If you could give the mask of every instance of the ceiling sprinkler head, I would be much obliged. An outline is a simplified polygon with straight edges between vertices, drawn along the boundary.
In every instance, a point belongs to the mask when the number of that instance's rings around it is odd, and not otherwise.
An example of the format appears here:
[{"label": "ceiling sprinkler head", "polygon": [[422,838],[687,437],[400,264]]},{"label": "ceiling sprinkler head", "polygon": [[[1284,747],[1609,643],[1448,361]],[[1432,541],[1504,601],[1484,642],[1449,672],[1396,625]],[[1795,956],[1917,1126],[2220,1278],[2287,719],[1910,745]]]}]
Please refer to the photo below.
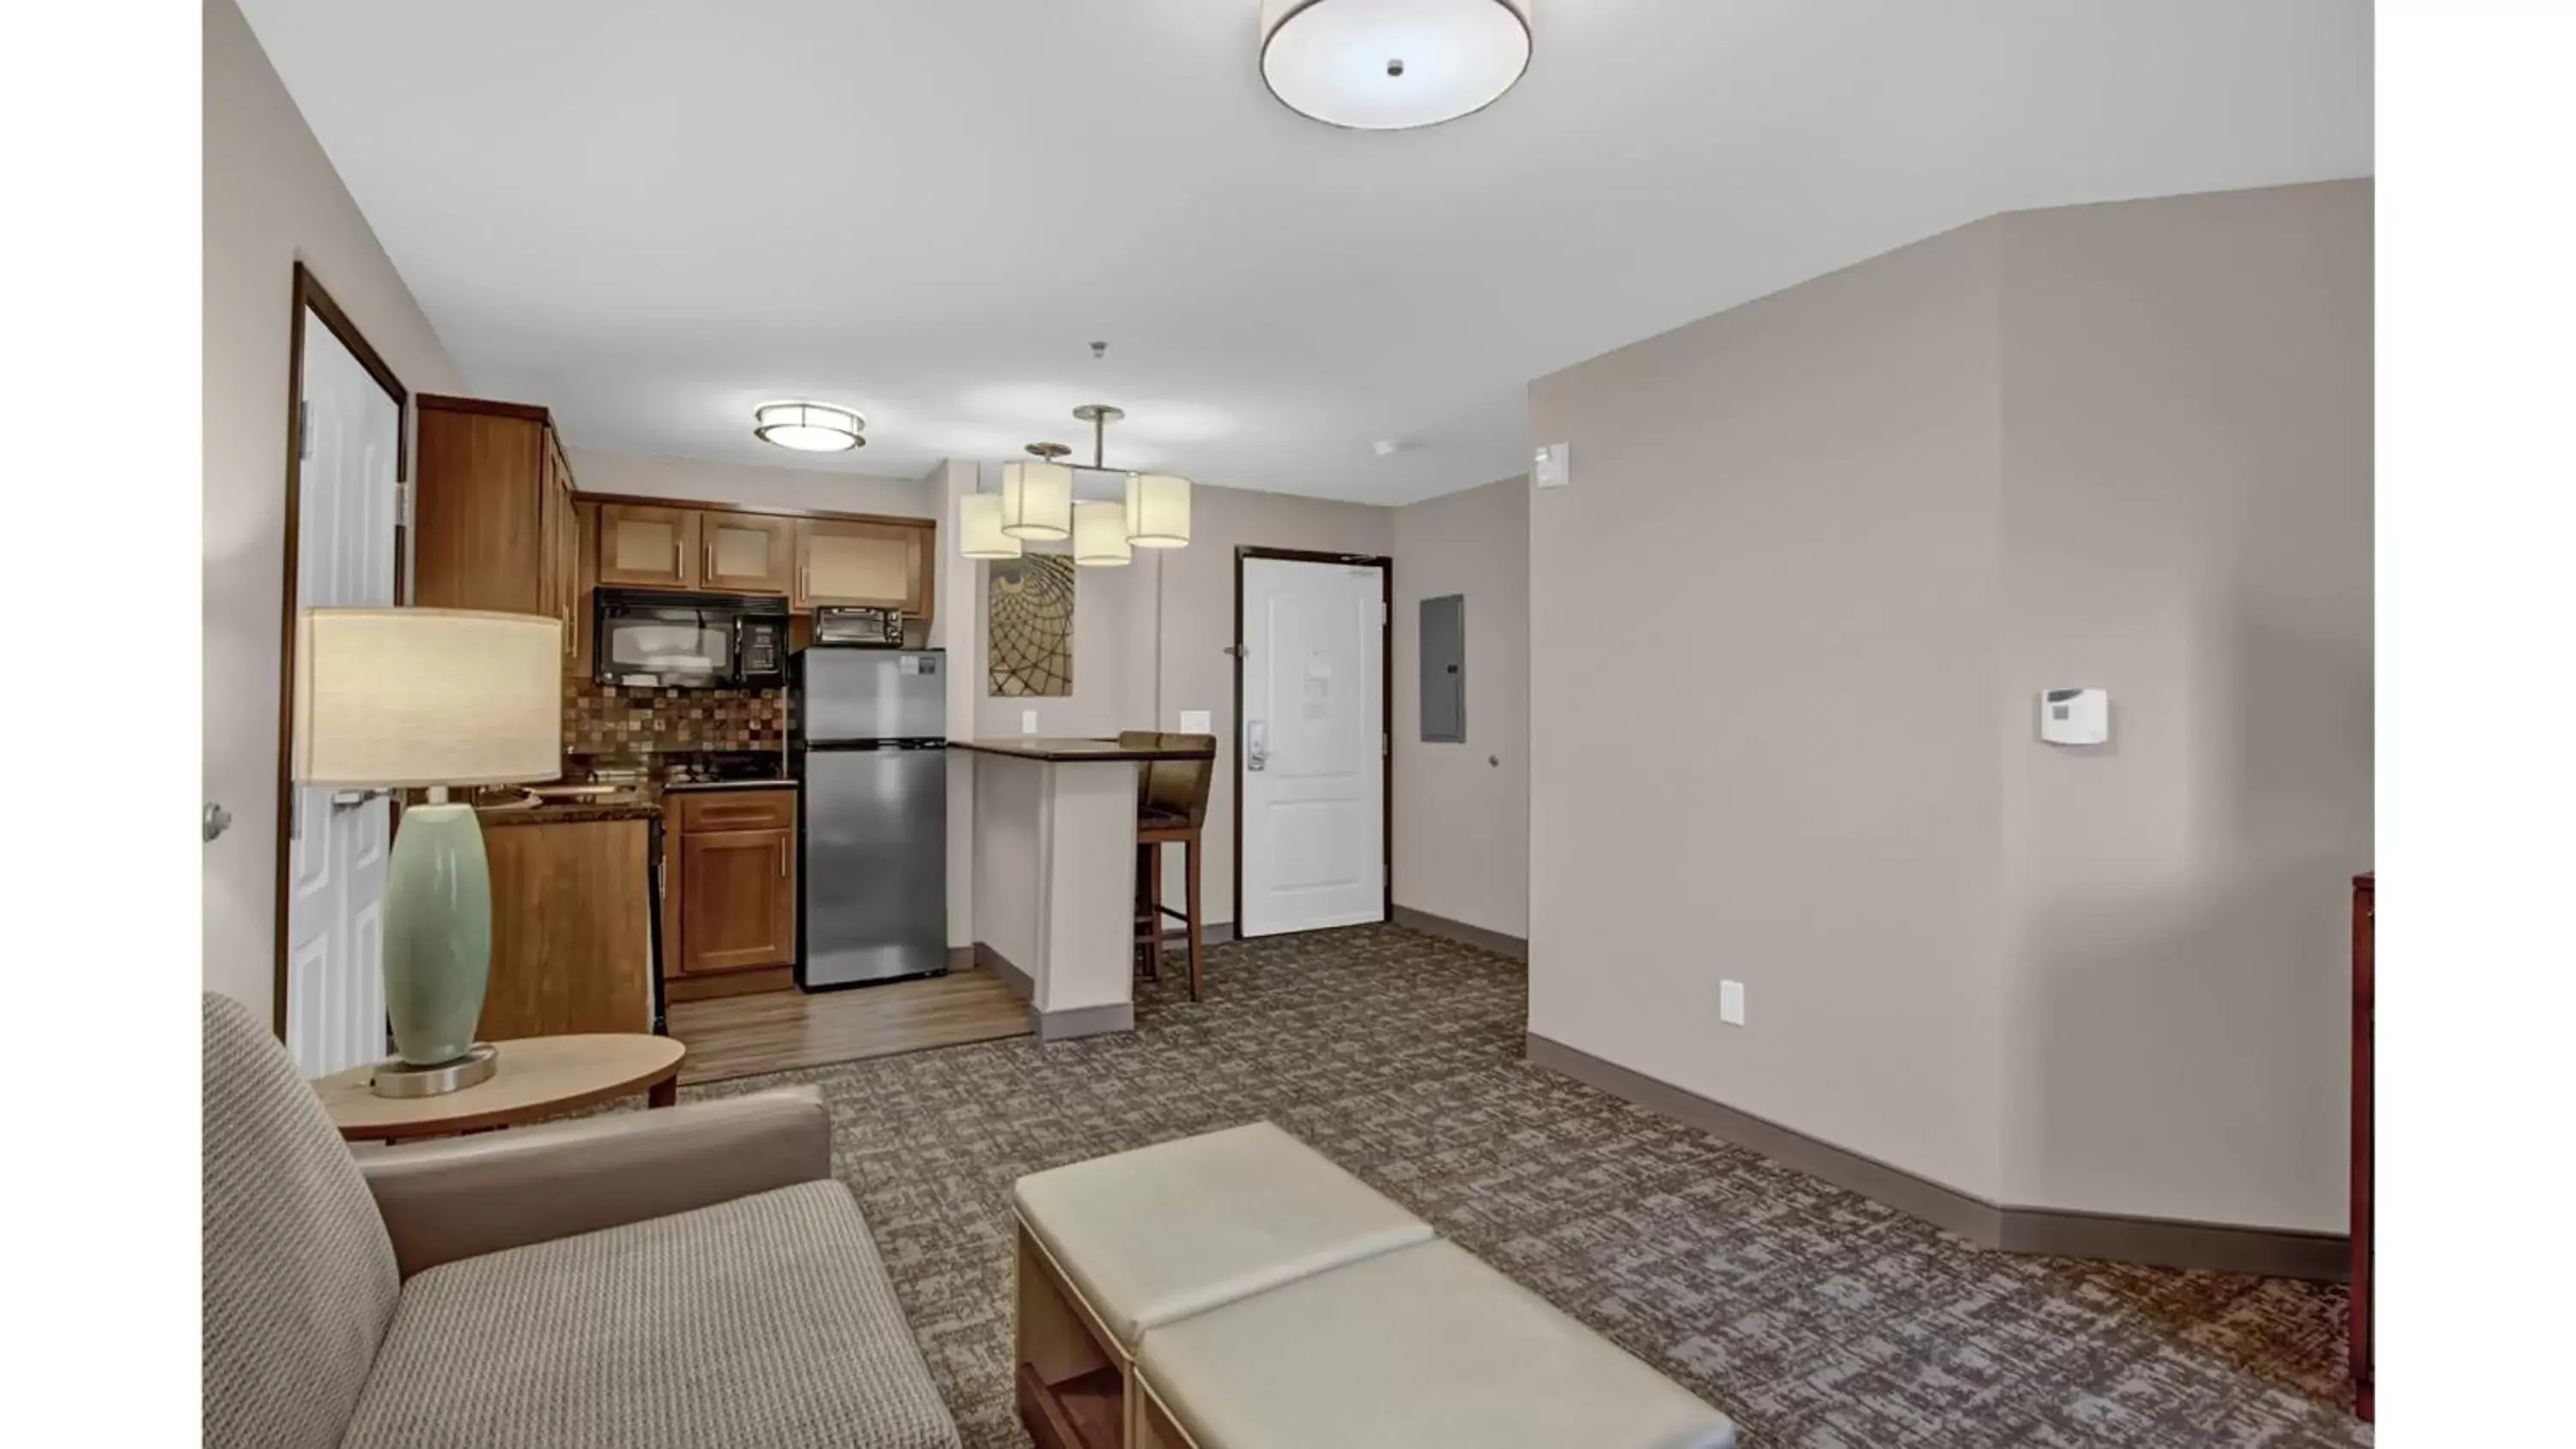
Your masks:
[{"label": "ceiling sprinkler head", "polygon": [[1096,361],[1104,358],[1106,350],[1109,344],[1105,341],[1094,340],[1089,345]]},{"label": "ceiling sprinkler head", "polygon": [[1399,78],[1405,74],[1405,62],[1399,58],[1389,60],[1386,64],[1386,74],[1391,78]]}]

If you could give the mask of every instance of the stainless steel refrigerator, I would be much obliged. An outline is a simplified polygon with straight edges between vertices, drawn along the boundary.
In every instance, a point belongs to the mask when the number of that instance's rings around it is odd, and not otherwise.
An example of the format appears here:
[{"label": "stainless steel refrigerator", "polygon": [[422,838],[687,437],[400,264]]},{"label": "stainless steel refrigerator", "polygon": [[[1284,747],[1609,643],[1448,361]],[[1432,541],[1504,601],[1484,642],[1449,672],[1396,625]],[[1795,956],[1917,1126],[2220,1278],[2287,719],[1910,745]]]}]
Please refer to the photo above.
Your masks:
[{"label": "stainless steel refrigerator", "polygon": [[941,972],[946,968],[946,755],[944,705],[947,677],[944,651],[818,644],[795,656],[792,737],[801,792],[802,871],[797,983],[808,992]]}]

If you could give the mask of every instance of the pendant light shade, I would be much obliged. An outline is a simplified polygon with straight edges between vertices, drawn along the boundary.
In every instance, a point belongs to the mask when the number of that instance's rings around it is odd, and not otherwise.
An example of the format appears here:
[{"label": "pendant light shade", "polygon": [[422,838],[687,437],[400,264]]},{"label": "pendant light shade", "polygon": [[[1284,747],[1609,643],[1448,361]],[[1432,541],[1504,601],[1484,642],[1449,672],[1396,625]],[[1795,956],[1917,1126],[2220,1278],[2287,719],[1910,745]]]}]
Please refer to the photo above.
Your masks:
[{"label": "pendant light shade", "polygon": [[961,556],[970,559],[1016,559],[1023,555],[1023,542],[1002,532],[1002,497],[997,494],[973,493],[959,497],[957,525]]},{"label": "pendant light shade", "polygon": [[1015,461],[1004,464],[1000,506],[1001,532],[1016,539],[1035,541],[1061,541],[1072,533],[1072,471],[1063,465],[1044,461]]},{"label": "pendant light shade", "polygon": [[1125,505],[1116,501],[1080,501],[1074,504],[1073,558],[1077,566],[1118,567],[1130,564],[1132,555],[1126,535]]},{"label": "pendant light shade", "polygon": [[1266,85],[1288,107],[1327,124],[1353,129],[1397,130],[1438,124],[1485,108],[1515,84],[1528,66],[1532,47],[1529,17],[1532,0],[1263,0],[1261,67]]},{"label": "pendant light shade", "polygon": [[863,446],[864,418],[849,410],[812,402],[773,402],[755,408],[755,435],[763,440],[792,450],[816,452],[844,451]]},{"label": "pendant light shade", "polygon": [[1190,540],[1191,518],[1191,486],[1187,478],[1163,474],[1134,474],[1128,479],[1124,522],[1127,541],[1137,547],[1174,548],[1186,546]]}]

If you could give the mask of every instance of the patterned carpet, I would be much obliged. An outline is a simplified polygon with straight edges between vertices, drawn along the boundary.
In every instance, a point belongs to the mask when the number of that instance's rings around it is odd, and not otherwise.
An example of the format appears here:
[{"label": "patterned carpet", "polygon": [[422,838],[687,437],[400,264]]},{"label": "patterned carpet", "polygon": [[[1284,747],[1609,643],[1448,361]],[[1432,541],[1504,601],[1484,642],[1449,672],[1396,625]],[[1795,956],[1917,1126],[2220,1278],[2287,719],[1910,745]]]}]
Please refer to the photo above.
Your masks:
[{"label": "patterned carpet", "polygon": [[1985,1252],[1899,1213],[1520,1061],[1526,979],[1515,962],[1387,925],[1214,949],[1203,1004],[1148,987],[1135,1033],[1043,1046],[1022,1038],[714,1085],[685,1095],[720,1097],[792,1080],[821,1083],[832,1102],[838,1170],[859,1197],[931,1367],[973,1447],[1025,1445],[1011,1409],[1009,1183],[1025,1172],[1219,1127],[1268,1117],[1432,1222],[1440,1231],[1671,1375],[1737,1419],[1749,1449],[1867,1449],[1898,1445],[2369,1445],[2371,1431],[2340,1407],[2342,1290],[2291,1281],[2117,1267]]}]

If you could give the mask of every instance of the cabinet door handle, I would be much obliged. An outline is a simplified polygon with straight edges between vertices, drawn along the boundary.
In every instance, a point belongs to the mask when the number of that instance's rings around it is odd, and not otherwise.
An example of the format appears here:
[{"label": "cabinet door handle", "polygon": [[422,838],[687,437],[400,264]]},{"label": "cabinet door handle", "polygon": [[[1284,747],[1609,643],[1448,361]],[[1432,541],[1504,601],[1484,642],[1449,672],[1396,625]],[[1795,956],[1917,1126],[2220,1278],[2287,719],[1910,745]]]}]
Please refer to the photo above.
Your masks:
[{"label": "cabinet door handle", "polygon": [[702,569],[701,582],[710,582],[714,580],[715,574],[712,544],[704,545],[702,552],[703,564]]},{"label": "cabinet door handle", "polygon": [[778,844],[778,858],[779,874],[782,879],[788,877],[786,842],[782,839]]},{"label": "cabinet door handle", "polygon": [[683,545],[675,535],[673,549],[673,573],[675,580],[683,576]]}]

